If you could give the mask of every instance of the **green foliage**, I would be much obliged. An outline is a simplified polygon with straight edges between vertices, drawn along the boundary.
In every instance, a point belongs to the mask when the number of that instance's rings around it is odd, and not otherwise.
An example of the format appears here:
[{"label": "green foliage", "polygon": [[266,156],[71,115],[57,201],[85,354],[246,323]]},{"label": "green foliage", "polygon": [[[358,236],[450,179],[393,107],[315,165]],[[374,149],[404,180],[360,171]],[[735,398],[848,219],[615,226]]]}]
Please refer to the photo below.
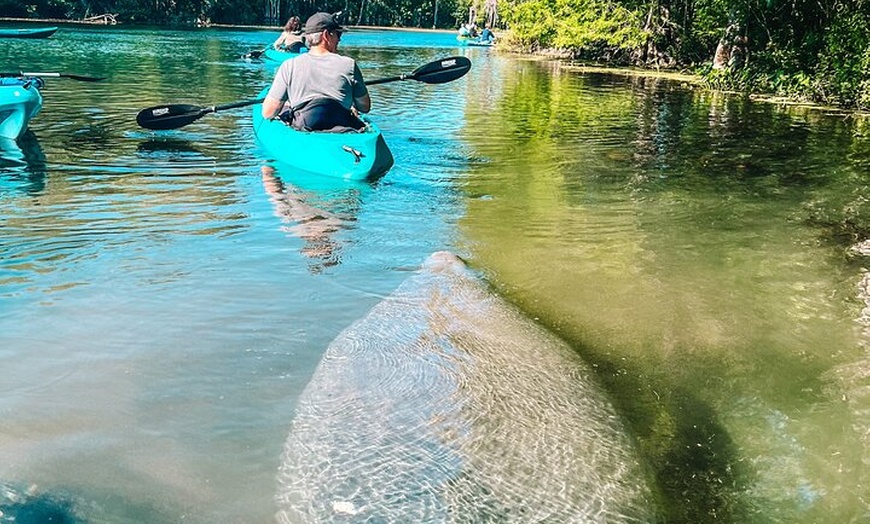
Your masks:
[{"label": "green foliage", "polygon": [[[707,64],[699,70],[709,86],[720,89],[760,92],[865,109],[870,108],[870,0],[704,0],[677,2],[622,0],[502,0],[502,17],[509,28],[508,43],[520,49],[557,51],[563,55],[611,62],[629,52],[633,62],[660,65],[672,59],[678,65]],[[747,41],[748,65],[717,70],[709,67],[719,42],[730,45],[737,36]]]},{"label": "green foliage", "polygon": [[542,48],[571,49],[578,55],[617,49],[628,50],[641,46],[647,38],[642,30],[640,14],[612,2],[600,0],[529,0],[513,4],[505,4],[501,17],[511,30],[510,40],[519,46],[533,49]]},{"label": "green foliage", "polygon": [[25,18],[29,16],[28,10],[27,9],[23,2],[16,0],[0,0],[0,12],[4,13],[4,16],[20,18]]},{"label": "green foliage", "polygon": [[550,0],[529,0],[508,7],[503,13],[503,21],[511,28],[510,37],[512,41],[523,47],[538,48],[551,47],[556,35],[556,25],[555,14],[550,7]]},{"label": "green foliage", "polygon": [[835,19],[825,37],[824,47],[821,53],[818,67],[821,92],[820,96],[845,105],[854,105],[864,109],[870,109],[870,1],[857,0],[842,8],[842,14]]},{"label": "green foliage", "polygon": [[[458,0],[438,0],[437,21],[435,10],[436,0],[335,0],[313,3],[309,0],[292,0],[279,2],[280,12],[277,20],[266,20],[267,0],[0,0],[0,10],[5,16],[43,18],[62,18],[79,19],[98,14],[109,13],[116,14],[119,20],[126,23],[165,25],[190,25],[200,18],[206,18],[215,23],[249,25],[282,25],[289,16],[296,15],[305,18],[317,11],[337,12],[344,11],[346,23],[351,24],[416,27],[433,27],[452,28],[458,25],[454,16],[458,11]],[[471,0],[464,0],[466,13]]]},{"label": "green foliage", "polygon": [[[501,26],[507,29],[504,43],[526,51],[547,51],[578,58],[643,65],[695,67],[706,62],[701,72],[710,87],[733,90],[766,92],[870,110],[870,0],[687,0],[662,2],[658,0],[499,0],[498,12]],[[279,20],[266,20],[266,0],[0,0],[0,13],[16,17],[80,19],[95,14],[112,13],[125,23],[158,24],[191,24],[200,17],[222,24],[279,25],[291,15],[306,17],[318,10],[344,11],[346,24],[455,28],[467,20],[470,8],[476,9],[479,25],[484,17],[483,0],[328,0],[313,5],[309,0],[287,0],[280,2]],[[709,66],[719,42],[727,43],[736,36],[746,39],[749,60],[747,67],[712,70]]]}]

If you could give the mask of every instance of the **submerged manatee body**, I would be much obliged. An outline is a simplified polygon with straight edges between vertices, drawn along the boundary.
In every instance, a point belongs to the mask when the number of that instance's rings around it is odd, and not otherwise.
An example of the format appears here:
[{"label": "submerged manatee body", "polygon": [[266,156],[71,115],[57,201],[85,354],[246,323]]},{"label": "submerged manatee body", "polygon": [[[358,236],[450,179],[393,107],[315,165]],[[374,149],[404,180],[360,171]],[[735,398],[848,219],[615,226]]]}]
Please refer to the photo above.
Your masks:
[{"label": "submerged manatee body", "polygon": [[345,330],[329,347],[303,395],[286,444],[279,478],[279,522],[650,522],[655,520],[651,493],[625,430],[610,403],[591,379],[591,373],[571,349],[493,294],[452,254],[440,252],[431,256],[421,271],[354,325]]},{"label": "submerged manatee body", "polygon": [[38,493],[34,485],[26,490],[16,488],[10,485],[0,482],[0,524],[77,524],[83,521],[76,516],[72,502],[59,496],[48,494]]}]

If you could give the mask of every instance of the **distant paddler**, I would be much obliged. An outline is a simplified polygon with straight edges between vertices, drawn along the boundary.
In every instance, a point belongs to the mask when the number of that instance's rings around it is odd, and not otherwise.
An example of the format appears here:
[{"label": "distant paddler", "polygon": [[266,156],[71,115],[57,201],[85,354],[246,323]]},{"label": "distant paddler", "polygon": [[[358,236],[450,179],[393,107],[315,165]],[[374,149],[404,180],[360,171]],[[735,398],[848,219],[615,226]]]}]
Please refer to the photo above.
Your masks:
[{"label": "distant paddler", "polygon": [[294,53],[300,53],[305,46],[302,34],[301,22],[299,16],[291,16],[287,21],[283,28],[282,32],[272,45],[272,49]]}]

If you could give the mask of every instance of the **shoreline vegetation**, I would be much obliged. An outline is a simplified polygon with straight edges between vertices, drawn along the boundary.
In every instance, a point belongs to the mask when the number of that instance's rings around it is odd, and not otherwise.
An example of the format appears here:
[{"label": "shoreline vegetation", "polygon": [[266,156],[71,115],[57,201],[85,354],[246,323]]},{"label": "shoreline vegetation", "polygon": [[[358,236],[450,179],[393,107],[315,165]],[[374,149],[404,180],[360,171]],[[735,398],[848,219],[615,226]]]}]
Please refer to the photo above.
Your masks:
[{"label": "shoreline vegetation", "polygon": [[[728,94],[745,96],[750,100],[786,106],[807,108],[864,120],[870,119],[870,110],[859,107],[846,107],[809,100],[804,96],[796,95],[780,95],[758,90],[734,89],[729,86],[720,86],[712,85],[706,76],[686,68],[674,67],[644,67],[616,66],[605,63],[577,61],[574,57],[574,52],[570,50],[549,48],[529,49],[517,45],[513,38],[508,38],[508,44],[502,46],[502,52],[513,54],[529,59],[556,61],[562,70],[585,73],[603,73],[633,77],[656,78],[680,82],[702,89]],[[0,23],[69,25],[74,26],[92,26],[115,25],[114,15],[106,14],[78,20],[71,19],[0,17]],[[348,28],[355,31],[403,31],[453,34],[458,31],[452,29],[363,25],[346,24]],[[209,23],[205,24],[191,24],[186,27],[193,29],[216,29],[281,31],[281,25],[273,25]]]},{"label": "shoreline vegetation", "polygon": [[461,25],[473,24],[481,31],[485,26],[499,33],[499,48],[519,55],[541,55],[564,62],[581,61],[607,67],[627,67],[661,71],[683,71],[699,76],[709,90],[771,96],[801,102],[810,102],[862,112],[870,111],[870,0],[826,0],[792,3],[776,0],[722,0],[665,4],[656,0],[433,0],[323,0],[315,6],[306,0],[209,0],[0,0],[0,12],[19,21],[71,19],[72,23],[116,23],[154,27],[265,28],[282,25],[291,13],[305,18],[315,10],[341,13],[343,25],[360,28],[427,28],[458,31]]}]

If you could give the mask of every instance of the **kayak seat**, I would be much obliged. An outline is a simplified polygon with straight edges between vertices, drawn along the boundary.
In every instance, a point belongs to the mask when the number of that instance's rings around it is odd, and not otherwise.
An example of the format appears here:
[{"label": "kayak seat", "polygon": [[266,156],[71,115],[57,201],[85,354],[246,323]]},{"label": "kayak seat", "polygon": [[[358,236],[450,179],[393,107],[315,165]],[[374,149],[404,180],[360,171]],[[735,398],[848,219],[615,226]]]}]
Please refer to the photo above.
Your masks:
[{"label": "kayak seat", "polygon": [[295,41],[288,45],[282,44],[277,47],[279,51],[290,53],[299,54],[307,51],[308,49],[302,41]]},{"label": "kayak seat", "polygon": [[317,98],[302,103],[279,115],[280,119],[295,129],[302,131],[315,131],[335,133],[360,132],[365,129],[365,124],[338,101],[330,98]]},{"label": "kayak seat", "polygon": [[300,41],[295,41],[297,42],[293,42],[289,47],[288,45],[288,51],[292,53],[301,53],[304,51],[302,50],[307,50],[307,49],[304,44]]}]

